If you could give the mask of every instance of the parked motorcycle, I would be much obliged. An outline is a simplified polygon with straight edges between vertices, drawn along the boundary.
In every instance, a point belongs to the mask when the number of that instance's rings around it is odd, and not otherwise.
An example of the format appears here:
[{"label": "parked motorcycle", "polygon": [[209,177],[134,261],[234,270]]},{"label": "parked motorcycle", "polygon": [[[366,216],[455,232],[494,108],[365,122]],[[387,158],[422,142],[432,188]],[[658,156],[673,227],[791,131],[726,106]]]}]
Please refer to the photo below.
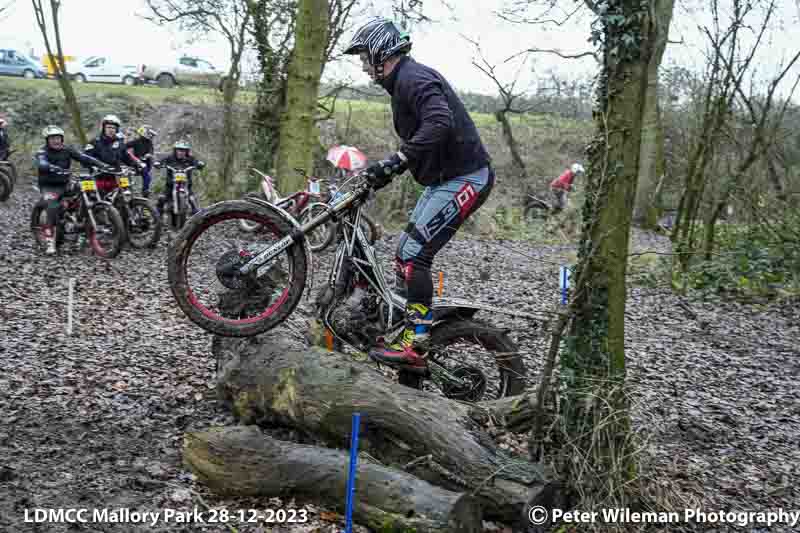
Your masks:
[{"label": "parked motorcycle", "polygon": [[[255,169],[250,169],[261,178],[261,193],[250,193],[245,197],[262,199],[288,212],[296,219],[302,223],[326,210],[325,206],[330,204],[339,196],[338,189],[335,185],[327,185],[325,194],[321,192],[322,187],[327,184],[327,180],[309,176],[302,168],[293,169],[306,179],[307,185],[305,190],[296,192],[284,198],[280,197],[274,184],[273,178]],[[312,252],[320,252],[326,249],[334,242],[340,226],[335,220],[317,228],[307,236]],[[363,221],[364,230],[371,242],[375,240],[378,234],[377,227],[374,221],[364,214]],[[240,220],[240,228],[247,232],[254,232],[262,230],[257,223],[246,220]]]},{"label": "parked motorcycle", "polygon": [[190,172],[199,167],[195,166],[191,166],[184,168],[165,167],[173,173],[174,183],[172,193],[165,206],[164,213],[169,213],[170,224],[173,229],[181,229],[193,212],[199,210],[196,199],[189,191],[188,179]]},{"label": "parked motorcycle", "polygon": [[[125,226],[119,213],[110,202],[100,199],[97,189],[96,175],[80,175],[67,188],[67,192],[62,196],[56,227],[56,246],[60,247],[65,241],[72,241],[81,246],[84,239],[88,241],[95,254],[106,259],[110,259],[118,255],[124,242]],[[42,230],[46,222],[46,215],[47,200],[43,199],[34,204],[31,214],[31,230],[38,245],[44,247],[46,243],[43,238]]]},{"label": "parked motorcycle", "polygon": [[103,198],[112,204],[120,214],[125,225],[126,232],[125,239],[133,247],[138,249],[155,247],[160,237],[162,229],[162,222],[153,203],[144,197],[134,197],[131,188],[136,171],[130,168],[124,168],[119,172],[103,172],[102,174],[115,176],[117,186]]},{"label": "parked motorcycle", "polygon": [[[324,202],[313,203],[303,210],[298,219],[300,223],[304,224],[314,218],[330,210],[343,196],[336,184],[329,184],[327,197]],[[315,239],[311,235],[309,239],[312,252],[321,252],[329,247],[339,238],[343,237],[343,219],[335,217],[332,222],[326,224],[322,238]],[[380,231],[376,222],[363,210],[359,219],[360,226],[371,245],[380,237]]]}]

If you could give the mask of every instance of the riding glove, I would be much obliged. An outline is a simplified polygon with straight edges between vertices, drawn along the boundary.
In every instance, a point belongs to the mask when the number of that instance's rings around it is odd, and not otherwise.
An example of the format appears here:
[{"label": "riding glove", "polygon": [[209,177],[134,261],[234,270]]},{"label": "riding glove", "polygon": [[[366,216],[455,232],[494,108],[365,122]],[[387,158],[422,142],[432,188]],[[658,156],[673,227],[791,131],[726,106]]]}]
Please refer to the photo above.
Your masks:
[{"label": "riding glove", "polygon": [[372,165],[366,169],[367,178],[373,189],[378,190],[389,184],[394,176],[401,174],[408,168],[407,158],[401,152],[397,152],[388,158],[380,161]]}]

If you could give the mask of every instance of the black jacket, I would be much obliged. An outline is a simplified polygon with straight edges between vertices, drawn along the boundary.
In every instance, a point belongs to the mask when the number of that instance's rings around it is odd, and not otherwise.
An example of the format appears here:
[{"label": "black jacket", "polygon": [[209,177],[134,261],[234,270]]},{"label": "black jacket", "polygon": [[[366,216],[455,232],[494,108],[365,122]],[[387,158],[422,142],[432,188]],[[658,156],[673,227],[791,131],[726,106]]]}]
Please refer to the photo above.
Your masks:
[{"label": "black jacket", "polygon": [[391,96],[394,125],[398,134],[404,142],[400,150],[409,159],[409,169],[416,180],[423,185],[430,185],[483,168],[489,164],[490,158],[482,143],[476,127],[454,90],[438,72],[417,62],[408,56],[403,56],[391,73],[381,83]]},{"label": "black jacket", "polygon": [[[202,170],[206,164],[190,155],[183,159],[177,159],[174,154],[173,154],[159,161],[161,165],[166,171],[166,182],[168,187],[171,187],[174,181],[173,172],[166,166],[179,169],[184,169],[195,165],[197,170]],[[192,169],[188,173],[187,177],[190,187],[192,183]]]},{"label": "black jacket", "polygon": [[68,171],[73,160],[77,161],[86,166],[95,166],[102,167],[103,163],[91,157],[85,155],[73,148],[65,145],[61,150],[54,150],[45,145],[36,152],[35,157],[35,163],[38,173],[38,180],[39,186],[62,186],[68,183],[70,176],[61,174],[64,171]]},{"label": "black jacket", "polygon": [[88,155],[101,161],[107,165],[112,166],[117,171],[121,170],[121,165],[124,164],[135,167],[139,166],[137,162],[126,151],[124,139],[119,137],[109,138],[102,134],[85,147],[84,154]]},{"label": "black jacket", "polygon": [[5,128],[0,128],[0,160],[6,160],[10,149],[10,140],[7,132]]},{"label": "black jacket", "polygon": [[125,144],[125,149],[130,153],[132,152],[133,157],[138,161],[147,154],[153,154],[153,141],[144,137],[140,137]]}]

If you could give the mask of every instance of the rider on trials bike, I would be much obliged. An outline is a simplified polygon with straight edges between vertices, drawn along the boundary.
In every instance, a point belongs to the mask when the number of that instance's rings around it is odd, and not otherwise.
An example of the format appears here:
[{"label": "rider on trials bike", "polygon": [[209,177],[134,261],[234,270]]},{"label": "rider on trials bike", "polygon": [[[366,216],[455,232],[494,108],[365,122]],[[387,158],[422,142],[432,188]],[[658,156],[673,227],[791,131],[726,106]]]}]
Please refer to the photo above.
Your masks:
[{"label": "rider on trials bike", "polygon": [[[124,139],[120,132],[121,122],[119,118],[114,115],[106,115],[101,122],[101,132],[94,140],[85,147],[84,154],[97,159],[110,166],[113,171],[120,171],[123,163],[129,166],[137,168],[141,171],[146,167],[145,163],[136,160],[126,151]],[[117,181],[114,175],[100,176],[97,180],[97,188],[103,193],[109,193],[117,187]]]},{"label": "rider on trials bike", "polygon": [[395,128],[403,143],[399,151],[371,166],[366,171],[375,190],[388,185],[393,177],[409,170],[417,182],[427,187],[418,201],[398,244],[395,263],[397,281],[407,299],[405,330],[397,343],[370,351],[370,356],[378,362],[422,367],[426,365],[424,354],[432,322],[433,283],[431,277],[431,266],[436,253],[444,247],[466,219],[484,203],[493,187],[495,179],[488,154],[482,143],[476,127],[454,90],[439,72],[417,62],[408,55],[412,44],[409,36],[388,19],[376,17],[357,30],[344,54],[360,55],[364,71],[390,94]]},{"label": "rider on trials bike", "polygon": [[[201,171],[205,167],[205,163],[195,158],[191,151],[191,146],[188,141],[180,140],[173,145],[173,153],[159,162],[159,166],[164,166],[179,169],[185,169],[189,167],[194,167]],[[172,193],[174,185],[174,178],[173,171],[168,168],[166,170],[166,183],[165,190],[159,198],[157,208],[159,213],[163,212],[164,205],[172,198]],[[192,191],[192,176],[193,172],[190,169],[187,173],[187,180],[189,195],[189,204],[192,210],[192,214],[196,213],[198,209],[197,201]]]},{"label": "rider on trials bike", "polygon": [[86,166],[107,167],[104,163],[94,158],[79,152],[74,148],[64,145],[64,129],[54,125],[49,125],[41,132],[46,144],[36,152],[35,161],[38,173],[38,184],[42,199],[47,202],[47,223],[42,230],[43,237],[47,244],[46,255],[52,255],[56,253],[56,244],[55,225],[57,221],[61,197],[66,193],[70,183],[70,168],[72,159]]}]

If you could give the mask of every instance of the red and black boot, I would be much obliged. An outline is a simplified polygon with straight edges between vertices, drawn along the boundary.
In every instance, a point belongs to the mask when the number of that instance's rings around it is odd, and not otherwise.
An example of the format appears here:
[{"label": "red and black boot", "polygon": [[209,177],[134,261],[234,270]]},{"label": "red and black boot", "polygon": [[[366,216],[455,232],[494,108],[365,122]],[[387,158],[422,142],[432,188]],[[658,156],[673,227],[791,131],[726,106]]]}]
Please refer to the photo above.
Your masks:
[{"label": "red and black boot", "polygon": [[370,350],[370,357],[376,361],[390,366],[421,373],[427,373],[427,364],[424,354],[430,334],[430,328],[432,324],[432,312],[429,307],[418,303],[409,303],[406,308],[406,325],[397,342],[386,347]]}]

